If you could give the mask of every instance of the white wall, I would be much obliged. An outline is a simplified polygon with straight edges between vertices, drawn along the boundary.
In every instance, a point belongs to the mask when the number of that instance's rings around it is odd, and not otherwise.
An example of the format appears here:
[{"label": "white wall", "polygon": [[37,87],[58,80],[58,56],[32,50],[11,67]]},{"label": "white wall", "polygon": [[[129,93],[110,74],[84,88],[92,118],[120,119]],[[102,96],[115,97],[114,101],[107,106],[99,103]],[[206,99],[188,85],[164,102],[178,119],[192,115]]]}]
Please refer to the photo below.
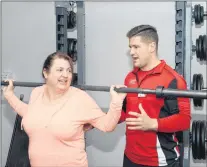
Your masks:
[{"label": "white wall", "polygon": [[[47,55],[55,51],[56,51],[56,34],[55,29],[56,25],[55,20],[55,10],[53,2],[2,2],[2,68],[2,72],[12,72],[13,78],[17,81],[42,82],[41,73],[43,62]],[[10,144],[13,127],[16,115],[7,104],[6,101],[2,101],[2,127],[2,163],[2,167],[5,165],[8,151]],[[16,87],[15,90],[16,95],[19,96],[22,92],[25,96],[24,100],[27,101],[32,88],[22,88]]]}]

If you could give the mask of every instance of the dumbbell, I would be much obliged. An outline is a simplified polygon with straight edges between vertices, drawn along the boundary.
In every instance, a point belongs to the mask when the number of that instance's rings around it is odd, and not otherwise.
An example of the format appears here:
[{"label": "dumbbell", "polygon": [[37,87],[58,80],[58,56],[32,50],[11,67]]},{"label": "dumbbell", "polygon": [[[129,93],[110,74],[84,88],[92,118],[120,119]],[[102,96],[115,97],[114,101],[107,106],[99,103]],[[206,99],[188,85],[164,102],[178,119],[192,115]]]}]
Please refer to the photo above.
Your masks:
[{"label": "dumbbell", "polygon": [[[204,83],[202,74],[194,74],[193,77],[193,81],[191,87],[192,90],[196,90],[201,91],[201,90],[206,91],[207,89],[207,88],[204,87]],[[195,107],[202,107],[203,105],[203,99],[195,99],[194,97],[193,102]]]},{"label": "dumbbell", "polygon": [[77,61],[77,39],[73,38],[69,38],[67,39],[68,51],[68,55],[72,58],[73,62]]},{"label": "dumbbell", "polygon": [[198,60],[199,59],[201,61],[207,61],[207,35],[199,35],[199,36],[196,40],[196,45],[193,45],[192,47],[192,51],[195,52],[196,52],[196,56]]},{"label": "dumbbell", "polygon": [[192,124],[192,128],[190,134],[190,140],[192,151],[192,155],[194,159],[203,160],[201,159],[205,160],[206,159],[207,151],[207,133],[206,131],[207,125],[206,121],[202,120],[204,121],[198,120],[194,120]]},{"label": "dumbbell", "polygon": [[199,3],[198,5],[194,5],[193,13],[193,17],[195,21],[195,24],[198,25],[202,23],[203,23],[205,15],[206,16],[207,16],[207,12],[205,11],[204,13],[204,10],[203,5],[202,7]]}]

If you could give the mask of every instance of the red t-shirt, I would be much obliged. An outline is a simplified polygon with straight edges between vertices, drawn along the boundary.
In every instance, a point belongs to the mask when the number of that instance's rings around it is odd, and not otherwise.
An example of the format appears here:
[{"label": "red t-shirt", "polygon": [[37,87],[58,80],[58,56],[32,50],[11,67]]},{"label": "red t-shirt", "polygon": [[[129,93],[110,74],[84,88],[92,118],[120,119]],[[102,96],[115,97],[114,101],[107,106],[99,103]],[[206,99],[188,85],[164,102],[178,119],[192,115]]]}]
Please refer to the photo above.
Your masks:
[{"label": "red t-shirt", "polygon": [[[126,128],[126,142],[125,153],[128,158],[133,162],[139,164],[153,166],[162,166],[167,165],[171,163],[176,160],[180,156],[178,147],[178,143],[176,137],[175,132],[182,131],[189,129],[190,127],[191,116],[190,111],[190,99],[188,98],[173,97],[157,98],[155,94],[146,94],[128,93],[123,106],[123,111],[120,120],[120,122],[124,121],[126,117],[133,117],[128,114],[129,110],[130,111],[140,112],[138,108],[139,103],[141,103],[146,113],[152,118],[156,118],[158,121],[158,132],[152,131],[130,130]],[[186,83],[183,77],[180,75],[170,67],[162,60],[160,64],[151,70],[149,71],[142,71],[138,69],[135,69],[128,74],[125,79],[125,85],[130,88],[156,89],[158,85],[159,86],[164,86],[164,88],[181,89],[187,89]]]}]

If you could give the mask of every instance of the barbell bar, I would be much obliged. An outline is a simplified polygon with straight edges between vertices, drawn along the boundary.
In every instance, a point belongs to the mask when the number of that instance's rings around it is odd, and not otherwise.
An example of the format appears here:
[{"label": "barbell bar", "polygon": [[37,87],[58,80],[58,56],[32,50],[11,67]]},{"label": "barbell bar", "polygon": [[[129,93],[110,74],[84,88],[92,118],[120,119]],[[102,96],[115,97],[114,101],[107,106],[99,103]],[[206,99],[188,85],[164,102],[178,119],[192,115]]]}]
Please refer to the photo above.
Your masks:
[{"label": "barbell bar", "polygon": [[[114,90],[119,93],[131,93],[150,94],[155,94],[157,97],[158,98],[172,96],[177,97],[192,98],[203,99],[207,99],[207,91],[201,91],[189,90],[185,90],[171,89],[167,88],[167,89],[162,86],[159,86],[155,89],[151,89],[133,88],[115,88]],[[110,91],[110,87],[108,86],[100,86],[82,85],[73,85],[73,86],[84,90],[95,91],[99,91],[108,92]],[[25,82],[18,82],[14,81],[13,84],[14,86],[27,87],[35,87],[43,85],[44,83]],[[4,86],[6,86],[10,83],[3,81],[1,81],[1,85]]]},{"label": "barbell bar", "polygon": [[198,60],[199,59],[201,61],[206,61],[207,59],[207,35],[199,35],[199,36],[196,40],[196,45],[192,45],[192,52],[196,52],[196,56]]},{"label": "barbell bar", "polygon": [[204,13],[204,7],[199,4],[198,5],[194,5],[193,13],[193,17],[195,21],[195,24],[198,25],[202,23],[203,23],[205,15],[206,16],[207,16],[207,12],[205,11]]}]

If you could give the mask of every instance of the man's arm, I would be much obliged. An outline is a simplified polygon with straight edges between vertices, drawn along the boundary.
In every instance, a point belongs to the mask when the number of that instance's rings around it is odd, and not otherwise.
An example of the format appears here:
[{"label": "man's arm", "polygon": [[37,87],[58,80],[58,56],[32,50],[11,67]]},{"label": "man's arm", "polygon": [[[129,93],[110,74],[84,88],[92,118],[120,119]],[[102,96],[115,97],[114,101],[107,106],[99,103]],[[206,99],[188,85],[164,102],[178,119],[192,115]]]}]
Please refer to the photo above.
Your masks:
[{"label": "man's arm", "polygon": [[[164,108],[169,114],[171,115],[163,118],[159,118],[157,121],[157,131],[162,132],[173,132],[182,131],[186,130],[190,128],[191,115],[190,108],[190,100],[189,98],[173,97],[168,97],[165,99]],[[171,83],[168,88],[186,90],[187,88],[186,83],[183,78],[178,80],[174,79]]]}]

